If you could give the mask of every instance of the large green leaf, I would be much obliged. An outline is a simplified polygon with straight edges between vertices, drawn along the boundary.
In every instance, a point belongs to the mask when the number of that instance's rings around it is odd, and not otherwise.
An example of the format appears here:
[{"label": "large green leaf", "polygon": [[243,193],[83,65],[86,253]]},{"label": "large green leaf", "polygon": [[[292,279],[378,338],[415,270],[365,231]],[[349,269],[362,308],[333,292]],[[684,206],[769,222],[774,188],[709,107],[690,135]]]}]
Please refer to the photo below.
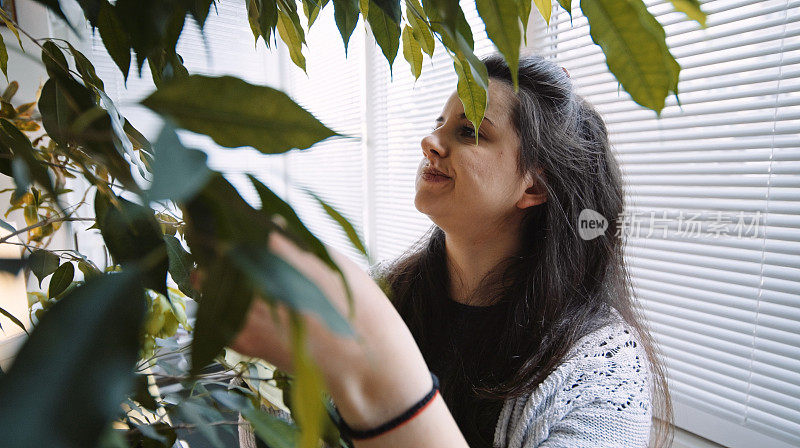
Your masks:
[{"label": "large green leaf", "polygon": [[28,259],[29,267],[38,280],[40,287],[44,278],[53,273],[58,269],[60,260],[58,256],[48,250],[38,249],[31,253]]},{"label": "large green leaf", "polygon": [[513,85],[516,92],[518,88],[518,72],[520,43],[519,12],[516,2],[504,0],[475,0],[478,12],[485,23],[487,35],[503,55],[510,69]]},{"label": "large green leaf", "polygon": [[119,18],[115,9],[107,2],[103,2],[99,13],[97,25],[100,36],[107,51],[123,75],[125,81],[127,81],[131,60],[131,45],[129,36],[125,33],[122,23]]},{"label": "large green leaf", "polygon": [[403,47],[403,53],[404,57],[409,64],[412,72],[415,78],[415,80],[419,78],[422,68],[422,50],[419,43],[413,34],[414,32],[410,26],[406,25],[403,29],[402,33]]},{"label": "large green leaf", "polygon": [[282,217],[285,224],[284,231],[291,235],[300,246],[312,253],[334,270],[338,272],[347,290],[348,303],[352,306],[353,302],[352,292],[343,272],[331,257],[323,243],[307,228],[294,211],[293,208],[252,175],[248,175],[261,200],[261,212],[265,214],[271,219],[275,215]]},{"label": "large green leaf", "polygon": [[192,354],[191,371],[194,376],[208,365],[235,336],[241,328],[252,300],[254,292],[246,276],[236,268],[236,259],[220,256],[213,259],[197,259],[205,274],[201,287],[201,293],[192,343]]},{"label": "large green leaf", "polygon": [[[380,47],[389,64],[391,74],[392,65],[396,57],[399,47],[399,42],[401,34],[401,30],[399,24],[395,21],[381,8],[372,6],[368,8],[367,20],[369,24],[376,41]],[[374,0],[369,1],[374,3]]]},{"label": "large green leaf", "polygon": [[674,60],[667,49],[663,29],[648,11],[642,0],[583,0],[581,4],[581,10],[589,21],[591,39],[603,49],[608,67],[635,102],[660,114],[669,91],[677,88],[677,73],[670,59]]},{"label": "large green leaf", "polygon": [[146,303],[137,271],[124,271],[91,279],[84,285],[71,290],[44,315],[18,354],[9,372],[0,378],[0,432],[3,446],[22,448],[58,447],[81,448],[96,446],[101,432],[119,412],[121,403],[132,387]]},{"label": "large green leaf", "polygon": [[345,50],[345,54],[347,57],[347,51],[350,38],[357,24],[359,16],[359,8],[357,0],[333,0],[335,22],[342,37]]},{"label": "large green leaf", "polygon": [[269,87],[250,84],[240,79],[228,76],[214,77],[192,75],[187,78],[173,82],[161,88],[142,101],[144,105],[163,115],[171,118],[183,128],[210,136],[220,145],[229,147],[252,146],[264,153],[281,153],[294,148],[304,149],[324,139],[338,134],[326,127],[282,92]]},{"label": "large green leaf", "polygon": [[150,188],[147,193],[148,199],[152,201],[167,199],[177,202],[192,198],[208,181],[212,173],[206,164],[207,156],[203,151],[187,148],[183,146],[173,128],[169,124],[165,124],[154,146],[153,180]]},{"label": "large green leaf", "polygon": [[166,277],[168,266],[168,257],[162,233],[152,211],[148,208],[134,203],[119,197],[110,197],[98,191],[95,197],[95,208],[96,222],[111,255],[115,262],[124,265],[135,263],[144,266],[144,286],[168,297],[166,286]]},{"label": "large green leaf", "polygon": [[186,240],[196,261],[200,264],[219,255],[221,243],[229,244],[238,243],[263,247],[267,245],[269,232],[273,226],[265,215],[252,207],[240,196],[235,188],[219,173],[214,173],[210,180],[198,195],[182,205],[184,219],[188,222],[185,234]]},{"label": "large green leaf", "polygon": [[66,146],[70,143],[80,145],[82,150],[104,166],[111,174],[130,190],[138,191],[139,189],[131,174],[130,165],[124,158],[114,143],[115,136],[111,119],[108,112],[97,105],[95,101],[95,94],[86,87],[77,82],[70,74],[61,72],[54,66],[51,72],[51,78],[46,81],[42,89],[38,105],[42,116],[42,123],[49,136],[61,146]]},{"label": "large green leaf", "polygon": [[316,285],[280,257],[270,253],[267,247],[240,246],[233,249],[228,257],[266,299],[285,303],[292,309],[311,312],[317,314],[333,331],[343,334],[350,335],[352,331],[347,321],[326,298]]}]

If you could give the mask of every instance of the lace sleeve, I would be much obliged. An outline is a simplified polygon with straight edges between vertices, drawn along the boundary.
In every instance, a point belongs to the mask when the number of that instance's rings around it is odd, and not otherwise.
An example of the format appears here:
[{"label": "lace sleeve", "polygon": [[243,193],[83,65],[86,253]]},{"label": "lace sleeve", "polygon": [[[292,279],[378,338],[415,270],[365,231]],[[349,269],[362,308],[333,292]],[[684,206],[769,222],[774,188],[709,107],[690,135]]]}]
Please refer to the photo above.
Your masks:
[{"label": "lace sleeve", "polygon": [[577,367],[556,396],[556,403],[561,409],[563,416],[551,425],[546,439],[538,447],[543,448],[578,447],[610,447],[643,448],[648,445],[651,421],[650,379],[646,356],[630,329],[615,324],[612,331],[605,332],[602,339],[584,345],[577,355],[578,359]]},{"label": "lace sleeve", "polygon": [[529,396],[520,398],[500,415],[507,420],[499,423],[495,445],[507,448],[640,448],[648,446],[651,422],[650,374],[646,354],[631,330],[621,322],[614,322],[584,337],[571,352],[570,356]]}]

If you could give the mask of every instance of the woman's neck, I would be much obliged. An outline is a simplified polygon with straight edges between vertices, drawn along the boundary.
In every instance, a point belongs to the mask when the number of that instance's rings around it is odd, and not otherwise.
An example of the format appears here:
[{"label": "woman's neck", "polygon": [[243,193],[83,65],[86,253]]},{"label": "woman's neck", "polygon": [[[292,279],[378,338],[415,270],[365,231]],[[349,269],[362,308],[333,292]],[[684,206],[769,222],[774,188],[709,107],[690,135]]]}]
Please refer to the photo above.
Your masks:
[{"label": "woman's neck", "polygon": [[479,232],[474,231],[467,234],[459,234],[452,232],[445,232],[445,248],[450,284],[450,294],[454,301],[472,305],[491,305],[491,303],[482,303],[480,297],[471,297],[485,275],[504,259],[513,255],[517,252],[520,244],[518,226],[505,225],[500,229],[489,229]]}]

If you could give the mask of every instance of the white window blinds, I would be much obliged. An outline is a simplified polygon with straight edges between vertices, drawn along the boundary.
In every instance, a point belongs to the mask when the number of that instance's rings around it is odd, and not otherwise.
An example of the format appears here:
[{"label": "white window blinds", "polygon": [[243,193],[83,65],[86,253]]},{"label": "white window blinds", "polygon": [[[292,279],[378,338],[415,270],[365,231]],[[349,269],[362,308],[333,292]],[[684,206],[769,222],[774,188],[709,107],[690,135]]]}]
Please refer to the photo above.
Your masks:
[{"label": "white window blinds", "polygon": [[677,425],[728,447],[786,447],[800,444],[800,164],[800,2],[783,0],[749,1],[723,0],[700,2],[708,15],[707,30],[674,11],[670,2],[646,0],[649,9],[665,27],[668,45],[682,68],[678,90],[682,107],[670,96],[661,118],[634,103],[608,71],[602,51],[591,41],[587,21],[575,8],[572,27],[566,11],[557,10],[538,51],[568,69],[579,92],[598,108],[605,119],[625,175],[628,206],[623,218],[628,242],[626,254],[640,302],[667,360]]}]

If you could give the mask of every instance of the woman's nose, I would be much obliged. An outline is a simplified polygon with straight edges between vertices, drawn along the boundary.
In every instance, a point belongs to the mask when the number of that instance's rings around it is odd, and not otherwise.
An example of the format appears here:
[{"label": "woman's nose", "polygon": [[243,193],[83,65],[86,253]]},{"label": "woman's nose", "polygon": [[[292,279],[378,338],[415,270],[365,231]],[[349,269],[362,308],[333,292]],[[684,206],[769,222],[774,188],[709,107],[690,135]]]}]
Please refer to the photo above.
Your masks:
[{"label": "woman's nose", "polygon": [[438,157],[447,157],[447,152],[446,147],[441,140],[440,136],[433,132],[422,139],[421,144],[422,149],[425,157],[429,158],[433,158],[434,154]]}]

